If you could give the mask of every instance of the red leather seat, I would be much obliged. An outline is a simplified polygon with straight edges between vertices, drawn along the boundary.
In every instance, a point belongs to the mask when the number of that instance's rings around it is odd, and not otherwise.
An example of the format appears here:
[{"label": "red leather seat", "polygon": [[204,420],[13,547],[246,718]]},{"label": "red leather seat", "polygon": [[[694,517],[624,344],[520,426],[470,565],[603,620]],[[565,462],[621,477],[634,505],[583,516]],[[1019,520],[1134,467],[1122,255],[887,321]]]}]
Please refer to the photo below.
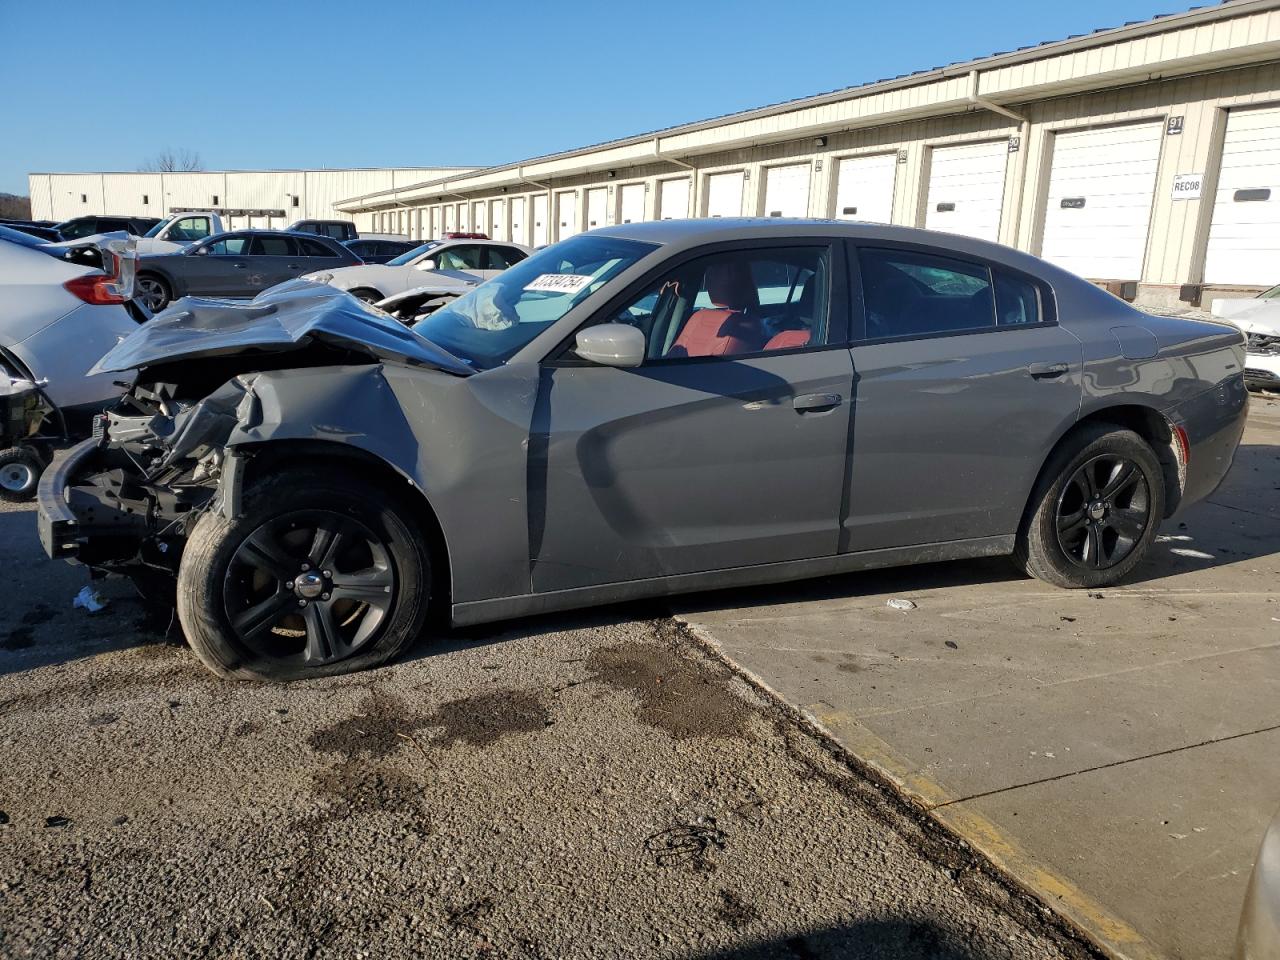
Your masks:
[{"label": "red leather seat", "polygon": [[758,306],[757,288],[748,263],[743,261],[731,261],[708,266],[703,283],[713,308],[697,310],[691,315],[666,355],[670,357],[703,357],[751,353],[760,351],[764,338],[759,321],[744,312]]},{"label": "red leather seat", "polygon": [[811,338],[811,332],[807,329],[784,330],[771,338],[764,346],[765,351],[781,350],[807,346]]}]

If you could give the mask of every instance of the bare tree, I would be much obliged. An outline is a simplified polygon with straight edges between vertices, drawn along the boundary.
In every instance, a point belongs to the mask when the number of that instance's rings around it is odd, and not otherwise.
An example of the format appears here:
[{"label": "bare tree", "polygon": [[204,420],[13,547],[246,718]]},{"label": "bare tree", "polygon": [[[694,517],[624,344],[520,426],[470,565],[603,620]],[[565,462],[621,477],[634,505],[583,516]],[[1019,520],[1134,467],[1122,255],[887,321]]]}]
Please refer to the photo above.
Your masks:
[{"label": "bare tree", "polygon": [[167,148],[139,166],[139,172],[182,172],[201,171],[203,167],[198,153],[188,149],[175,150]]}]

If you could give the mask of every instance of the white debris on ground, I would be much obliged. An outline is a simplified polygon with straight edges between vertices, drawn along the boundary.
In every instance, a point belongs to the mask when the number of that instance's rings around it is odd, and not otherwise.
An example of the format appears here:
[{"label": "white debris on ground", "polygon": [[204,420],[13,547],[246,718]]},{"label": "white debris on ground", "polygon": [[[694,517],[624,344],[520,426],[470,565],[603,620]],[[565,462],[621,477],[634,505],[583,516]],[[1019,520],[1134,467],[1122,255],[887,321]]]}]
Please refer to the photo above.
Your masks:
[{"label": "white debris on ground", "polygon": [[79,592],[73,600],[73,608],[83,609],[90,614],[97,613],[107,608],[107,602],[97,590],[92,585],[86,585]]}]

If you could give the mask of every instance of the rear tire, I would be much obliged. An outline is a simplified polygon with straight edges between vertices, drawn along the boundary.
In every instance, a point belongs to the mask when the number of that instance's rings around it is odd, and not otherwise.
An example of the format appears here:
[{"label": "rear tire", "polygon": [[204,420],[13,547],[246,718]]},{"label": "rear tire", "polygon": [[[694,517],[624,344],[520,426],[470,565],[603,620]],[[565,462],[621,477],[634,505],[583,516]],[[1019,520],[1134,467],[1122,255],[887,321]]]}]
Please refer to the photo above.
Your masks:
[{"label": "rear tire", "polygon": [[347,673],[383,664],[404,652],[421,633],[429,610],[431,577],[427,544],[405,505],[377,486],[312,467],[281,471],[246,490],[242,515],[230,521],[219,514],[206,514],[197,523],[187,543],[177,579],[178,615],[191,647],[207,667],[224,678],[266,681],[285,681]]},{"label": "rear tire", "polygon": [[1027,573],[1056,586],[1073,589],[1112,586],[1125,578],[1146,556],[1164,514],[1165,494],[1163,472],[1153,449],[1135,432],[1107,424],[1090,424],[1069,435],[1051,455],[1034,493],[1017,539],[1013,561]]},{"label": "rear tire", "polygon": [[35,496],[39,479],[45,465],[33,449],[25,447],[12,447],[0,451],[0,499],[9,502],[27,502]]}]

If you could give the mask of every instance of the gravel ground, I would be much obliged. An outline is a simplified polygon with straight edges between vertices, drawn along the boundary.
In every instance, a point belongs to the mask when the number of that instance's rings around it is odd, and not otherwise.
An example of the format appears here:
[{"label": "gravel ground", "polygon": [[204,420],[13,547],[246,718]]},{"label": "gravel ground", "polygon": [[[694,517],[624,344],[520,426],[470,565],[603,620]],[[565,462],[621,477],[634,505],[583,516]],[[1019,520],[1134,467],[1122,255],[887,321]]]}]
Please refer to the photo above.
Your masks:
[{"label": "gravel ground", "polygon": [[616,607],[584,617],[546,618],[424,642],[412,659],[379,671],[285,687],[223,683],[205,672],[185,648],[162,637],[167,624],[113,581],[108,611],[90,616],[69,606],[86,573],[40,559],[29,508],[0,510],[9,574],[0,589],[0,896],[0,955],[7,957],[722,957],[1049,958],[1093,955],[930,824],[846,766],[826,745],[709,656],[655,607]]}]

